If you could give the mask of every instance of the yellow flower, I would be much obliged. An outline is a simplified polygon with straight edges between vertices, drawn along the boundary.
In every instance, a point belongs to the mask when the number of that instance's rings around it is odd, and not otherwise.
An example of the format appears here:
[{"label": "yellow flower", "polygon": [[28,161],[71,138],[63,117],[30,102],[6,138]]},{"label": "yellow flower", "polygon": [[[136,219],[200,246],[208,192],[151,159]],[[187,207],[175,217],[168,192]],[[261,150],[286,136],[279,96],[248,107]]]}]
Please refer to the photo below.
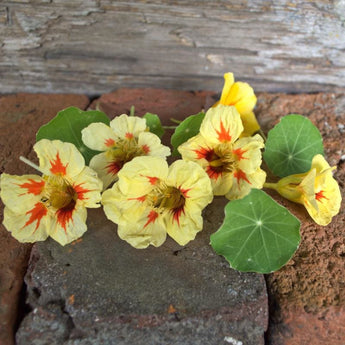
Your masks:
[{"label": "yellow flower", "polygon": [[33,175],[25,175],[21,176],[2,174],[0,184],[2,201],[5,205],[3,224],[19,242],[30,242],[43,241],[49,236],[62,245],[69,243],[82,236],[87,229],[86,222],[87,213],[86,207],[96,208],[100,206],[102,183],[97,177],[96,172],[85,166],[84,159],[74,145],[69,143],[64,143],[58,140],[51,141],[44,139],[34,144],[34,149],[38,155],[40,171],[44,172],[43,176]]},{"label": "yellow flower", "polygon": [[166,233],[183,246],[195,238],[196,234],[202,229],[202,219],[201,212],[212,200],[212,190],[208,176],[197,164],[180,160],[176,161],[169,167],[165,159],[158,157],[137,157],[125,165],[118,175],[118,182],[114,184],[112,188],[104,192],[102,196],[102,202],[106,216],[118,225],[118,233],[120,238],[125,240],[135,248],[145,248],[150,245],[158,247],[166,240]]},{"label": "yellow flower", "polygon": [[341,201],[341,195],[339,187],[336,181],[333,177],[332,171],[335,167],[331,168],[322,155],[318,154],[313,159],[310,171],[300,174],[291,175],[283,178],[277,183],[268,183],[263,186],[265,187],[274,189],[284,197],[294,202],[304,205],[312,219],[319,225],[328,225],[334,216],[339,212]]},{"label": "yellow flower", "polygon": [[110,123],[110,127],[102,123],[92,123],[86,128],[82,130],[82,139],[85,145],[93,150],[102,151],[91,159],[90,163],[90,167],[96,171],[99,177],[103,182],[104,190],[113,182],[117,180],[117,174],[126,163],[138,156],[156,156],[164,158],[170,154],[170,149],[162,145],[159,137],[154,134],[147,131],[146,120],[142,118],[131,116],[124,114],[113,119]]},{"label": "yellow flower", "polygon": [[249,84],[242,82],[235,82],[234,78],[233,73],[227,73],[223,75],[225,81],[220,100],[213,106],[217,106],[219,104],[226,105],[235,106],[241,117],[244,129],[240,136],[250,136],[257,132],[260,128],[254,113],[253,110],[256,104],[257,99],[252,88]]},{"label": "yellow flower", "polygon": [[260,149],[264,147],[262,136],[256,135],[253,137],[246,137],[238,139],[242,131],[243,127],[239,114],[235,107],[230,106],[219,105],[208,110],[201,125],[199,134],[181,145],[178,149],[184,160],[194,161],[201,165],[210,177],[214,195],[225,195],[229,200],[241,198],[248,194],[251,188],[262,188],[266,175],[264,171],[260,169],[262,159]]}]

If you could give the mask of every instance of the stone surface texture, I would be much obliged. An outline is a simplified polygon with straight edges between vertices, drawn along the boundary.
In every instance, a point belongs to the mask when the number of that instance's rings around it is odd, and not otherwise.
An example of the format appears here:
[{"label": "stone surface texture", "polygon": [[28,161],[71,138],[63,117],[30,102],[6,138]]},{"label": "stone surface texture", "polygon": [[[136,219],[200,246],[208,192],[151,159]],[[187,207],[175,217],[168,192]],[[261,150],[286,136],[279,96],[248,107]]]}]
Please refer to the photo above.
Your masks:
[{"label": "stone surface texture", "polygon": [[[25,156],[35,162],[37,160],[31,146],[35,143],[35,134],[39,127],[54,117],[59,110],[72,105],[82,108],[86,108],[89,102],[88,97],[77,95],[59,95],[27,94],[18,94],[14,95],[0,95],[0,107],[1,111],[0,120],[0,173],[4,172],[19,175],[35,172],[19,160],[20,155]],[[13,344],[13,333],[17,323],[18,309],[19,300],[23,283],[23,277],[26,271],[28,259],[30,254],[31,244],[22,244],[15,240],[4,227],[0,224],[0,345],[9,345]],[[0,213],[0,220],[2,223],[3,211],[3,205],[1,202]]]},{"label": "stone surface texture", "polygon": [[267,276],[267,282],[270,299],[270,311],[269,344],[276,345],[322,344],[343,345],[345,340],[345,213],[344,205],[345,173],[345,94],[337,94],[289,95],[279,94],[261,94],[258,100],[257,111],[260,123],[265,131],[272,127],[282,116],[293,113],[298,113],[307,116],[319,129],[322,135],[325,149],[325,156],[331,166],[336,166],[337,170],[334,175],[339,183],[343,199],[340,212],[327,227],[323,227],[315,224],[302,206],[294,204],[278,197],[276,193],[268,191],[272,196],[290,209],[302,221],[301,234],[301,244],[291,261],[279,271]]}]

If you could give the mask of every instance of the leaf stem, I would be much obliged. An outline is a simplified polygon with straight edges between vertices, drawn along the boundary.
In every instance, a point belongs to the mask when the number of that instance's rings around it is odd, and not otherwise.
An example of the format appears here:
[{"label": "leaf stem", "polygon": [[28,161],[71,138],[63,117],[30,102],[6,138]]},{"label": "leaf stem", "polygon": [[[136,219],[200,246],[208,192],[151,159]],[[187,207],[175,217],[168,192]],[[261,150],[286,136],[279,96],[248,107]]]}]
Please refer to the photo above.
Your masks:
[{"label": "leaf stem", "polygon": [[129,116],[131,117],[135,116],[135,107],[133,104],[130,109],[130,113]]},{"label": "leaf stem", "polygon": [[175,129],[178,127],[176,126],[162,126],[162,128],[167,129]]},{"label": "leaf stem", "polygon": [[26,164],[43,174],[45,173],[40,169],[40,167],[26,158],[22,156],[20,156],[19,159]]},{"label": "leaf stem", "polygon": [[183,122],[182,120],[178,120],[173,118],[170,118],[170,121],[174,123],[179,124]]}]

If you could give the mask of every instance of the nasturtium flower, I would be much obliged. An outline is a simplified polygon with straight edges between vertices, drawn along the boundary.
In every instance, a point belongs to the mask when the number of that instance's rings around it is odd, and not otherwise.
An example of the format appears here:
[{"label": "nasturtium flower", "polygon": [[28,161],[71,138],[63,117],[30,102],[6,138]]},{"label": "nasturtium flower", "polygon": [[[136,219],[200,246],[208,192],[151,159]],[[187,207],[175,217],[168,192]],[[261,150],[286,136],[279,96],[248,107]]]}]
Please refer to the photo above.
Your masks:
[{"label": "nasturtium flower", "polygon": [[223,75],[225,81],[220,100],[213,106],[217,106],[218,104],[234,106],[240,114],[244,129],[241,135],[242,137],[247,136],[251,136],[256,132],[261,129],[254,114],[253,110],[256,104],[257,100],[252,87],[248,83],[242,82],[235,82],[234,78],[233,73],[227,73]]},{"label": "nasturtium flower", "polygon": [[118,236],[136,248],[145,248],[151,245],[158,247],[166,240],[166,233],[180,245],[184,245],[195,238],[197,232],[201,231],[203,223],[201,212],[212,200],[213,196],[210,181],[207,175],[198,164],[180,160],[176,161],[169,167],[165,159],[158,157],[137,157],[125,165],[118,174],[118,181],[109,189],[102,194],[102,202],[107,218],[118,224]]},{"label": "nasturtium flower", "polygon": [[208,110],[200,127],[200,133],[179,146],[178,150],[184,160],[193,161],[201,165],[208,175],[211,180],[214,195],[225,195],[229,200],[242,198],[250,192],[251,188],[261,189],[265,180],[266,174],[260,167],[262,160],[261,150],[264,146],[263,139],[259,134],[252,137],[248,137],[238,138],[242,132],[243,126],[239,114],[235,107],[230,106],[219,105]]},{"label": "nasturtium flower", "polygon": [[304,173],[291,175],[283,178],[276,183],[268,183],[263,186],[265,187],[274,189],[284,197],[294,202],[304,205],[311,218],[318,224],[324,226],[329,224],[334,216],[339,212],[341,201],[341,195],[338,183],[333,177],[332,171],[336,168],[330,166],[322,155],[319,154],[313,157],[311,168],[308,172]]},{"label": "nasturtium flower", "polygon": [[19,242],[31,242],[42,241],[50,236],[62,245],[67,244],[81,237],[87,229],[86,222],[87,214],[86,207],[95,208],[100,207],[102,184],[97,175],[91,168],[85,166],[84,158],[73,144],[63,142],[56,140],[43,139],[35,144],[34,148],[39,159],[39,168],[43,175],[28,175],[18,176],[3,173],[0,180],[1,198],[5,206],[3,224]]},{"label": "nasturtium flower", "polygon": [[117,175],[124,165],[135,157],[140,156],[156,156],[164,158],[170,154],[170,149],[162,144],[158,136],[147,131],[146,119],[123,114],[114,118],[110,123],[110,127],[103,123],[93,123],[82,130],[82,140],[86,146],[94,150],[102,152],[94,156],[91,160],[89,166],[97,172],[99,177],[103,182],[104,190],[113,182],[117,180]]}]

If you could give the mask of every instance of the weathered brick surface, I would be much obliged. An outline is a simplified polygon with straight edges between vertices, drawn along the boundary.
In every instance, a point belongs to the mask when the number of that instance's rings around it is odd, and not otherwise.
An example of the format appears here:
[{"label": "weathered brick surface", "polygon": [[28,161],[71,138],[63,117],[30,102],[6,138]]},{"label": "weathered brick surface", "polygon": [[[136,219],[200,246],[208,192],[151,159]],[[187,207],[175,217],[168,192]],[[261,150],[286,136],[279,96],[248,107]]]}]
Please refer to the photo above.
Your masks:
[{"label": "weathered brick surface", "polygon": [[[302,222],[301,233],[302,237],[300,247],[290,262],[279,271],[267,276],[268,290],[270,297],[270,311],[269,344],[274,345],[287,345],[322,344],[343,345],[345,341],[345,241],[345,213],[343,200],[340,212],[327,227],[323,227],[315,224],[302,206],[294,204],[277,196],[276,192],[267,192],[290,209]],[[261,123],[266,131],[274,125],[282,116],[292,113],[298,113],[307,116],[319,129],[323,137],[326,158],[331,166],[338,166],[334,176],[338,180],[344,200],[345,163],[344,159],[345,149],[344,145],[345,103],[345,94],[323,94],[305,95],[263,94],[259,96],[257,111]]]},{"label": "weathered brick surface", "polygon": [[[0,96],[0,173],[4,172],[19,175],[27,173],[34,173],[31,168],[19,161],[19,155],[29,157],[33,162],[36,158],[32,150],[32,146],[35,141],[35,134],[40,126],[56,115],[59,110],[72,105],[82,108],[86,108],[89,102],[88,98],[84,96],[69,95],[17,94],[13,95]],[[12,345],[14,340],[13,331],[17,321],[18,302],[23,283],[23,277],[26,271],[28,261],[31,248],[31,244],[22,244],[15,240],[4,227],[0,224],[0,345]],[[2,223],[3,213],[3,206],[1,202],[0,215],[0,220]]]}]

